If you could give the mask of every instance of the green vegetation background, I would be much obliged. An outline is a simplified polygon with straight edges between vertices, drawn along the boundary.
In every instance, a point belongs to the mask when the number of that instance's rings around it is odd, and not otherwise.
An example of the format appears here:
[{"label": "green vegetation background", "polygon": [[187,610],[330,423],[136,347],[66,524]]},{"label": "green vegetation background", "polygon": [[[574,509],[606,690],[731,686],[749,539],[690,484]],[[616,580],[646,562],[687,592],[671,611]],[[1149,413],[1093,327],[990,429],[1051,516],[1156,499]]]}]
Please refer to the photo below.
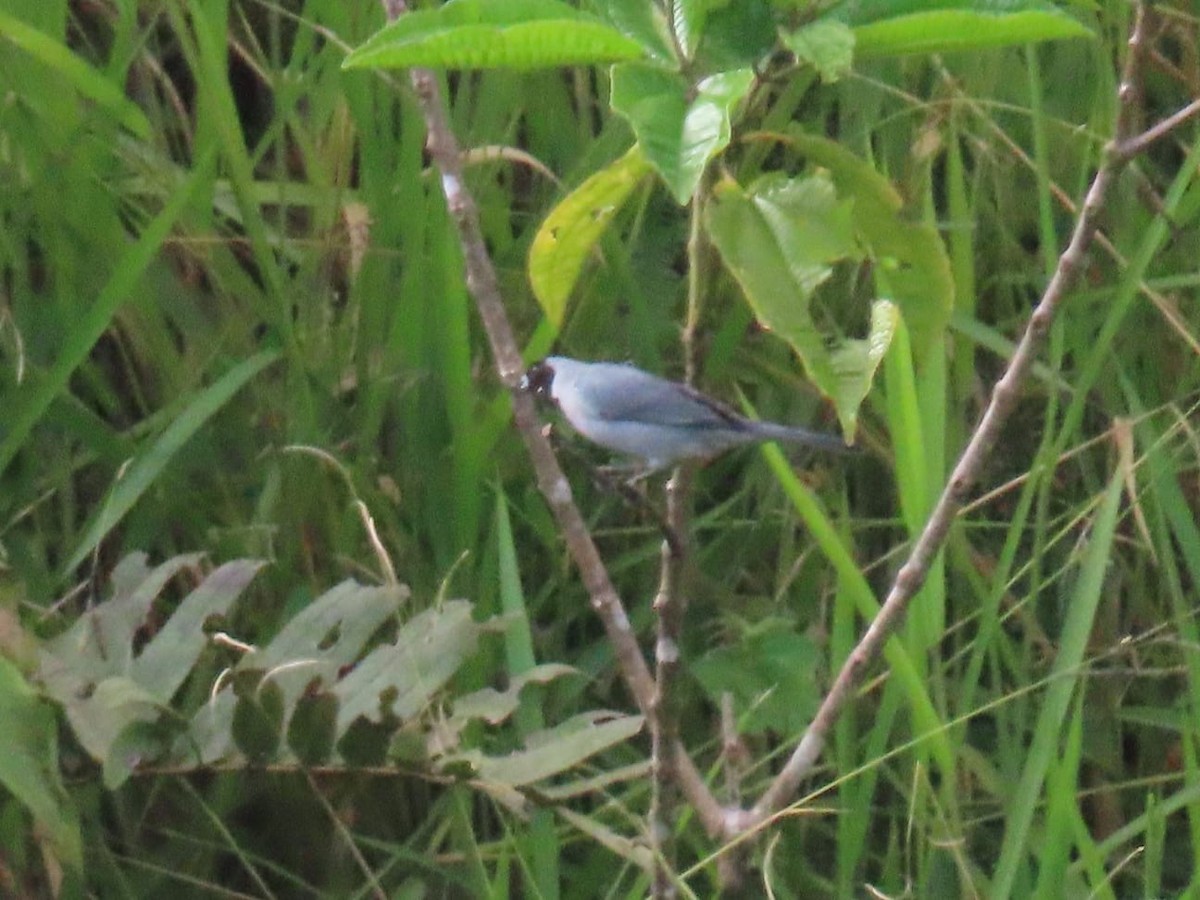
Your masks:
[{"label": "green vegetation background", "polygon": [[[415,612],[453,596],[471,601],[477,619],[501,613],[506,560],[515,559],[537,659],[579,669],[526,700],[550,723],[596,707],[630,710],[606,645],[535,488],[464,284],[460,251],[424,151],[424,126],[403,75],[341,71],[344,54],[383,24],[378,2],[3,0],[0,51],[0,600],[33,642],[57,633],[100,596],[117,561],[137,549],[156,561],[199,550],[216,564],[244,556],[270,560],[224,630],[260,642],[339,580],[382,578],[355,497],[367,507]],[[1048,358],[992,460],[985,497],[963,516],[937,577],[942,609],[924,677],[950,728],[961,783],[941,785],[911,740],[901,696],[881,674],[841,722],[815,797],[751,849],[758,878],[779,896],[957,896],[992,871],[1025,761],[1049,734],[1049,769],[1022,864],[1018,894],[1172,896],[1200,883],[1200,636],[1197,632],[1197,259],[1194,125],[1128,170],[1102,220],[1107,240],[1053,330]],[[136,777],[111,794],[64,731],[60,763],[83,836],[86,888],[95,896],[640,896],[646,881],[614,835],[636,840],[646,803],[643,738],[596,760],[592,774],[620,773],[571,806],[575,821],[540,811],[528,821],[482,792],[420,776],[249,771]],[[836,134],[937,222],[950,254],[957,295],[943,385],[917,385],[946,398],[931,458],[952,461],[1053,267],[1111,124],[1127,6],[1097,3],[1098,40],[866,64],[831,89],[780,88],[775,114]],[[687,745],[717,773],[720,691],[736,695],[751,764],[741,777],[752,794],[801,727],[863,624],[834,600],[836,583],[760,455],[746,451],[715,462],[698,479],[694,594],[688,622]],[[629,148],[629,126],[609,112],[603,71],[452,73],[445,80],[454,130],[471,153],[468,180],[518,333],[549,349],[524,271],[532,234],[565,190]],[[581,283],[557,346],[572,356],[620,359],[679,375],[687,222],[670,196],[647,180],[610,231]],[[885,587],[911,530],[899,507],[884,385],[865,410],[863,460],[804,459],[804,478],[837,515],[877,590]],[[822,412],[785,345],[755,328],[732,280],[714,271],[703,330],[706,387],[731,399],[737,385],[766,417],[812,423]],[[602,458],[566,438],[568,472],[638,630],[649,633],[660,540],[653,523],[589,482],[588,464]],[[1049,675],[1105,485],[1123,479],[1123,515],[1103,567],[1099,606],[1066,722],[1040,723]],[[1149,123],[1197,92],[1196,10],[1181,2],[1165,22],[1142,102]],[[54,869],[22,803],[0,799],[0,894],[53,890]],[[505,682],[507,656],[497,637],[457,673],[453,694]],[[714,847],[687,821],[681,836],[697,896],[715,891]],[[104,79],[22,39],[15,21],[59,36]],[[468,740],[499,753],[519,745],[517,733],[480,731]],[[777,162],[734,139],[739,174]]]}]

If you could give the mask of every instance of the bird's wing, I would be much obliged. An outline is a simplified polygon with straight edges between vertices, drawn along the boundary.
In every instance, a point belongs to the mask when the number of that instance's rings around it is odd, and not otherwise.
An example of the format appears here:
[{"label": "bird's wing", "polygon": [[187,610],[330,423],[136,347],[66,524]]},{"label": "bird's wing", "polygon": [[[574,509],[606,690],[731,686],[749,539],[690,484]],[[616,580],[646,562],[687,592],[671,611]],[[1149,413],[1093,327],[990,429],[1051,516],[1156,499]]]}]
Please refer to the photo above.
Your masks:
[{"label": "bird's wing", "polygon": [[627,365],[610,364],[605,366],[602,378],[593,380],[589,386],[590,405],[597,416],[607,420],[635,422],[691,428],[723,428],[742,429],[745,421],[731,410],[689,386],[668,381]]}]

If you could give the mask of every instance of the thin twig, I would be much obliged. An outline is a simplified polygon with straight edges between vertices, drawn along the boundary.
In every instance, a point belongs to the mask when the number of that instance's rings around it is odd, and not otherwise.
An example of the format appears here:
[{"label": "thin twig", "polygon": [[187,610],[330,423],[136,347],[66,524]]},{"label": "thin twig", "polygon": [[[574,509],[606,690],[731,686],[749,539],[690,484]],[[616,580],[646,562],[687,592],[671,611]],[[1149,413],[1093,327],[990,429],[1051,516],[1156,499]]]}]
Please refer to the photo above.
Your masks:
[{"label": "thin twig", "polygon": [[[536,475],[537,484],[558,524],[568,551],[579,571],[593,608],[603,624],[623,678],[642,714],[651,714],[655,684],[628,617],[573,498],[571,488],[539,423],[532,396],[517,389],[523,368],[520,352],[505,310],[496,275],[483,239],[476,205],[463,180],[460,148],[448,122],[436,74],[431,69],[413,68],[410,79],[427,127],[427,147],[432,163],[438,169],[448,209],[455,224],[463,252],[467,284],[483,324],[501,382],[512,392],[514,421],[529,453]],[[675,746],[675,772],[682,789],[709,833],[722,831],[722,809],[683,747]],[[404,0],[381,0],[388,19],[393,21],[407,10]]]},{"label": "thin twig", "polygon": [[[649,831],[657,861],[652,896],[659,898],[675,897],[673,837],[680,806],[681,785],[676,772],[677,757],[685,754],[672,752],[672,747],[683,747],[680,737],[681,700],[678,685],[681,662],[682,635],[688,600],[684,579],[690,555],[690,511],[693,491],[694,467],[686,464],[677,468],[666,486],[666,538],[661,551],[659,590],[652,605],[657,616],[655,652],[655,695],[649,718],[652,741],[652,799],[649,818]],[[699,361],[698,333],[704,298],[703,207],[705,188],[702,180],[692,198],[688,247],[688,286],[686,319],[681,335],[687,384],[695,384]]]},{"label": "thin twig", "polygon": [[1200,98],[1182,109],[1148,129],[1141,134],[1119,143],[1115,146],[1115,152],[1123,161],[1127,161],[1144,152],[1149,146],[1177,129],[1184,123],[1200,114]]},{"label": "thin twig", "polygon": [[682,666],[681,641],[688,596],[683,583],[690,547],[688,514],[694,469],[686,463],[677,469],[667,484],[667,524],[675,540],[664,540],[661,553],[660,584],[653,606],[657,616],[655,694],[649,717],[652,742],[652,800],[649,818],[649,834],[659,862],[655,872],[653,896],[658,898],[675,897],[673,836],[679,812],[682,786],[676,773],[679,756],[672,748],[681,747],[680,734],[681,709],[678,682]]},{"label": "thin twig", "polygon": [[920,590],[959,510],[966,501],[1019,398],[1021,391],[1048,333],[1053,318],[1084,267],[1085,256],[1097,229],[1098,218],[1116,175],[1130,157],[1121,152],[1134,112],[1135,85],[1143,52],[1147,16],[1144,4],[1139,2],[1119,94],[1116,134],[1106,147],[1104,160],[1091,185],[1073,234],[1002,378],[998,381],[981,420],[954,469],[906,563],[901,567],[882,607],[842,667],[813,720],[789,760],[744,820],[732,823],[735,827],[755,827],[787,803],[820,757],[827,736],[866,669],[880,653],[887,638],[901,622],[911,599]]}]

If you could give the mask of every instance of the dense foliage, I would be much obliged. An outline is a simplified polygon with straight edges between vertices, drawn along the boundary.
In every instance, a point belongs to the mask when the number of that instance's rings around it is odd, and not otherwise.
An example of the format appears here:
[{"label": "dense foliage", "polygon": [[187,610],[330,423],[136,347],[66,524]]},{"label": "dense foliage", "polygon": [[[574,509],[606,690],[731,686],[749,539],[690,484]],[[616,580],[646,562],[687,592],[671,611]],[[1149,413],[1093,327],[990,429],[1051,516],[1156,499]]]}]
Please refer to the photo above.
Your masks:
[{"label": "dense foliage", "polygon": [[[680,738],[723,801],[757,797],[803,731],[926,519],[1061,254],[1112,129],[1133,11],[1125,1],[844,3],[497,0],[426,4],[389,27],[376,0],[1,0],[0,38],[0,895],[189,896],[644,896],[654,860],[645,840],[650,742],[532,472],[464,275],[463,254],[404,66],[436,66],[489,253],[527,362],[555,349],[580,358],[626,359],[678,378],[697,361],[701,386],[763,417],[852,434],[865,451],[848,459],[741,450],[696,471],[679,686]],[[807,794],[735,849],[681,815],[672,860],[680,891],[714,895],[734,859],[750,891],[785,896],[1161,896],[1200,886],[1200,677],[1197,389],[1200,130],[1194,116],[1127,166],[1101,212],[1101,235],[984,477],[887,653],[839,720]],[[604,455],[556,425],[554,439],[610,575],[650,656],[660,569],[661,478],[635,499],[593,477]],[[1173,114],[1200,96],[1196,9],[1167,1],[1155,7],[1135,107],[1140,129]]]}]

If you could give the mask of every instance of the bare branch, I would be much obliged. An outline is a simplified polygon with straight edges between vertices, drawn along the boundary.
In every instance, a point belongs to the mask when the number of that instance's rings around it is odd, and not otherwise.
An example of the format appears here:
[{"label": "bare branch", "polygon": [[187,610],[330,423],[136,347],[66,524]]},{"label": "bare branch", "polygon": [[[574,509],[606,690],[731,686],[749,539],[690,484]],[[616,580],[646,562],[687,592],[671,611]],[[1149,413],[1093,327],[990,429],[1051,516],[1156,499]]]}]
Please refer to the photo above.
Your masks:
[{"label": "bare branch", "polygon": [[686,464],[678,468],[666,486],[667,504],[667,525],[673,532],[673,539],[663,541],[659,590],[653,604],[658,620],[655,650],[656,689],[649,717],[652,740],[652,800],[649,819],[649,832],[659,863],[655,873],[653,897],[674,896],[675,890],[671,869],[674,853],[671,839],[679,812],[681,787],[676,771],[677,755],[672,748],[680,746],[680,699],[677,684],[682,665],[681,640],[688,597],[683,582],[690,548],[688,510],[691,494],[693,468]]},{"label": "bare branch", "polygon": [[1021,390],[1047,336],[1053,318],[1083,269],[1085,256],[1097,230],[1098,220],[1112,182],[1130,156],[1121,152],[1135,109],[1137,75],[1144,54],[1147,14],[1144,4],[1139,2],[1119,92],[1116,136],[1106,147],[1105,158],[1090,187],[1072,236],[1003,376],[999,380],[981,420],[954,469],[906,563],[901,567],[882,607],[846,661],[792,756],[739,827],[756,827],[792,799],[802,779],[807,776],[819,759],[827,737],[865,669],[878,657],[888,637],[901,622],[911,599],[920,590],[957,514],[975,484],[1003,428],[1020,398]]},{"label": "bare branch", "polygon": [[1114,149],[1118,156],[1127,161],[1142,153],[1153,143],[1176,130],[1183,124],[1200,114],[1200,99],[1197,99],[1182,109],[1148,129],[1140,135],[1134,136],[1120,142]]}]

